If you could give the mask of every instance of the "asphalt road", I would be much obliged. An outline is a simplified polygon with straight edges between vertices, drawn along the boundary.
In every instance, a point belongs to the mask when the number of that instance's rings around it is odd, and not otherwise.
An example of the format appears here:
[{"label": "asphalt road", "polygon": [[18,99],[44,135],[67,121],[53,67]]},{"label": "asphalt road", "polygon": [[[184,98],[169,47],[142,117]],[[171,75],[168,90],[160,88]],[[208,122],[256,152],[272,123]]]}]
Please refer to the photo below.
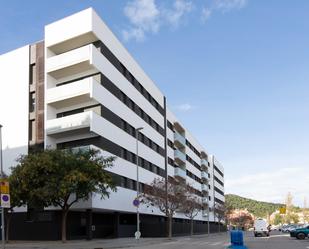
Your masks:
[{"label": "asphalt road", "polygon": [[[223,233],[219,234],[211,234],[209,237],[205,235],[201,235],[190,237],[176,237],[171,240],[164,238],[142,238],[138,244],[133,238],[127,238],[104,240],[80,241],[69,241],[64,244],[58,241],[59,242],[14,242],[7,245],[8,249],[54,249],[58,248],[61,249],[92,249],[96,248],[113,249],[127,248],[146,249],[226,249],[230,243],[229,237],[229,233]],[[309,249],[309,239],[299,240],[290,237],[289,234],[282,234],[278,232],[272,232],[270,237],[254,237],[252,232],[247,232],[245,235],[245,245],[250,249]]]},{"label": "asphalt road", "polygon": [[287,234],[282,233],[278,232],[271,232],[271,233],[270,237],[259,237],[255,238],[252,233],[247,233],[245,237],[246,246],[250,249],[309,249],[309,239],[307,238],[304,240],[297,240],[296,238],[292,238]]}]

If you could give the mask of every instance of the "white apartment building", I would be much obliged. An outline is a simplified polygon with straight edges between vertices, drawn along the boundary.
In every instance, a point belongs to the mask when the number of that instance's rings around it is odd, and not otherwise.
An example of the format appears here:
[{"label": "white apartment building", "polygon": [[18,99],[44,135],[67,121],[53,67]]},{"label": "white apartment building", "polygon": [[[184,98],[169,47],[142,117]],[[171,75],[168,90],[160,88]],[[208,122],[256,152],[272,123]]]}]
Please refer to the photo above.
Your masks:
[{"label": "white apartment building", "polygon": [[[192,185],[204,203],[209,205],[210,211],[205,210],[195,217],[195,233],[206,233],[209,219],[211,231],[217,231],[213,206],[224,203],[224,169],[217,159],[206,151],[167,107],[165,96],[137,63],[93,9],[90,8],[45,26],[44,41],[29,45],[0,56],[0,75],[2,82],[0,86],[0,122],[3,126],[3,153],[4,165],[7,173],[20,154],[26,154],[33,150],[51,147],[59,149],[86,146],[92,146],[101,150],[104,155],[113,155],[117,157],[114,166],[109,169],[117,183],[117,192],[111,194],[110,199],[102,200],[94,194],[90,200],[73,206],[68,218],[68,238],[93,238],[132,236],[136,230],[136,208],[132,203],[136,195],[136,128],[144,128],[138,133],[139,147],[139,172],[140,188],[151,183],[154,178],[179,176]],[[55,209],[16,212],[12,221],[12,239],[60,239],[60,213]],[[153,206],[140,205],[142,236],[164,236],[166,217]],[[173,225],[175,234],[188,234],[190,230],[189,220],[181,213],[176,214]]]}]

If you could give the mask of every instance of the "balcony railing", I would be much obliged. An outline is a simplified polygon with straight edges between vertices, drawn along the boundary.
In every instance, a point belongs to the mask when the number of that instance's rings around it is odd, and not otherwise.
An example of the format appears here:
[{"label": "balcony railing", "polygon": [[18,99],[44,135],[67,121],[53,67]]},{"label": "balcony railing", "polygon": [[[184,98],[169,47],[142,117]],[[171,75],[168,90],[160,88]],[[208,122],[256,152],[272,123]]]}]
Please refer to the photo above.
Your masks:
[{"label": "balcony railing", "polygon": [[176,167],[174,172],[176,177],[177,176],[184,178],[185,180],[186,178],[186,171],[184,169],[177,167]]},{"label": "balcony railing", "polygon": [[174,154],[175,160],[176,162],[181,164],[185,164],[186,160],[186,155],[182,152],[180,150],[176,149],[175,151],[174,149]]},{"label": "balcony railing", "polygon": [[205,159],[201,159],[201,164],[207,166],[208,166],[208,161]]},{"label": "balcony railing", "polygon": [[207,173],[203,171],[201,173],[201,177],[207,179],[208,181],[209,178],[208,173]]},{"label": "balcony railing", "polygon": [[47,120],[46,125],[47,136],[48,135],[50,135],[64,132],[76,130],[85,128],[90,127],[90,123],[91,117],[93,113],[92,111],[88,111],[86,112],[80,113],[60,118],[50,119],[52,120]]},{"label": "balcony railing", "polygon": [[91,64],[92,62],[93,53],[95,53],[96,49],[91,43],[90,45],[86,45],[82,47],[74,49],[70,51],[57,55],[47,58],[46,63],[46,73],[50,74],[53,78],[58,79],[63,78],[67,76],[95,69]]},{"label": "balcony railing", "polygon": [[208,191],[208,186],[206,184],[202,184],[201,187],[202,191]]},{"label": "balcony railing", "polygon": [[202,197],[202,203],[208,203],[209,200],[208,197]]},{"label": "balcony railing", "polygon": [[174,141],[176,145],[180,147],[184,147],[186,145],[186,141],[185,137],[181,135],[181,134],[176,131],[175,130],[174,137]]}]

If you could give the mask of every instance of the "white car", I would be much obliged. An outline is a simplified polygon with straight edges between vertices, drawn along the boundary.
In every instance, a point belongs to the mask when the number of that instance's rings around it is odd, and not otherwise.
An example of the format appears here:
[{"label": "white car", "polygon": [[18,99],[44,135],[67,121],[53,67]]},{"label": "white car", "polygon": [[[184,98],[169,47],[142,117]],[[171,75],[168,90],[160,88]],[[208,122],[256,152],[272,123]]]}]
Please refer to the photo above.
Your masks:
[{"label": "white car", "polygon": [[260,235],[261,236],[269,236],[269,231],[268,226],[269,226],[267,222],[265,222],[267,221],[261,218],[259,218],[254,221],[254,236],[256,237]]}]

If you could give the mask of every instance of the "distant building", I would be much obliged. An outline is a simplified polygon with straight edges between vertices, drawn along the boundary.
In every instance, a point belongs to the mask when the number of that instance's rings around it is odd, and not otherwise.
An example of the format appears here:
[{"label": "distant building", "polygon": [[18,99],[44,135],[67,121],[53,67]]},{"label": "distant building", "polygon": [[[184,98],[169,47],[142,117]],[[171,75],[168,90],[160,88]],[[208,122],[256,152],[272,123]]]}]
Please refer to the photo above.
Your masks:
[{"label": "distant building", "polygon": [[[26,154],[33,150],[51,147],[55,148],[90,147],[101,149],[106,156],[113,155],[117,157],[114,168],[109,169],[117,181],[118,191],[105,200],[101,200],[99,196],[93,195],[89,201],[75,204],[68,218],[68,238],[92,238],[132,236],[136,229],[136,209],[132,203],[136,195],[136,128],[143,127],[139,134],[140,184],[141,189],[157,177],[169,177],[178,176],[183,178],[195,188],[197,194],[211,209],[210,214],[205,210],[195,217],[195,233],[203,233],[207,231],[207,220],[211,221],[211,228],[215,229],[214,215],[212,209],[216,203],[224,204],[224,168],[215,157],[209,154],[174,115],[167,106],[165,96],[141,68],[95,12],[90,8],[46,26],[44,40],[15,50],[0,56],[1,79],[0,90],[0,122],[3,126],[4,165],[7,173],[19,154]],[[11,227],[11,239],[60,239],[60,213],[52,208],[47,210],[33,210],[29,209],[26,213],[24,209],[14,215]],[[140,206],[142,236],[163,236],[166,219],[162,213],[152,207]],[[174,220],[174,230],[176,234],[188,234],[190,230],[189,220],[182,214],[178,212]],[[200,121],[207,122],[207,116]]]}]

